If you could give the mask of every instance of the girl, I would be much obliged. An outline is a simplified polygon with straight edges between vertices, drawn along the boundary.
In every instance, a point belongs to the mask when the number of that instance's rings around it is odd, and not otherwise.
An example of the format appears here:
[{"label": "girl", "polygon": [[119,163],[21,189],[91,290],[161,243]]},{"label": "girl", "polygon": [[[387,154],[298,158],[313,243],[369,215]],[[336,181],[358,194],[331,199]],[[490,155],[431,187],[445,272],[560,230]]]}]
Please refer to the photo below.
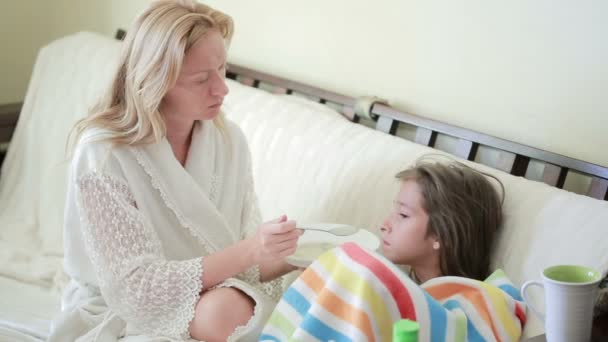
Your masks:
[{"label": "girl", "polygon": [[[504,194],[504,187],[496,177],[473,169],[459,162],[441,163],[431,163],[422,161],[413,167],[398,173],[396,177],[402,182],[394,203],[394,209],[385,219],[380,229],[382,234],[384,255],[395,264],[410,265],[410,277],[420,283],[439,276],[458,276],[481,280],[489,275],[489,261],[493,242],[502,222],[502,205]],[[501,195],[496,190],[490,181],[494,180],[501,190]]]},{"label": "girl", "polygon": [[[383,257],[372,251],[367,251],[353,243],[344,244],[323,254],[292,283],[283,296],[260,337],[261,341],[310,340],[334,341],[390,340],[393,323],[400,319],[416,320],[420,325],[419,340],[443,341],[519,340],[525,321],[525,305],[502,271],[497,271],[489,277],[489,261],[493,242],[502,220],[501,206],[504,200],[490,180],[494,180],[504,195],[503,184],[496,178],[454,161],[447,163],[420,161],[413,167],[398,173],[397,177],[401,182],[393,210],[386,218],[381,226]],[[409,277],[395,264],[410,266]]]}]

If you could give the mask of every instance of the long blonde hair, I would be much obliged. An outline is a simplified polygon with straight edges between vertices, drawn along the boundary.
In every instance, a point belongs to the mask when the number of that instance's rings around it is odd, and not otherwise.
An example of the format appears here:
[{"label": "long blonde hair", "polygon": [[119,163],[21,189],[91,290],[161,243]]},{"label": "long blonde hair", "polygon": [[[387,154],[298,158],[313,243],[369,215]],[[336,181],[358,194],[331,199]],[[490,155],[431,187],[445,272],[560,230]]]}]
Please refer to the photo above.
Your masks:
[{"label": "long blonde hair", "polygon": [[[101,128],[109,132],[103,139],[115,145],[134,145],[158,142],[166,135],[166,127],[159,110],[160,103],[165,95],[175,84],[180,73],[185,54],[196,41],[211,30],[219,30],[228,45],[233,35],[233,22],[231,17],[210,7],[191,0],[164,0],[152,3],[150,7],[138,16],[128,31],[123,43],[118,69],[111,85],[107,92],[91,111],[89,116],[77,122],[71,132],[68,142],[68,151],[72,151],[84,131],[92,127]],[[222,115],[218,115],[213,122],[220,128],[224,127]]]}]

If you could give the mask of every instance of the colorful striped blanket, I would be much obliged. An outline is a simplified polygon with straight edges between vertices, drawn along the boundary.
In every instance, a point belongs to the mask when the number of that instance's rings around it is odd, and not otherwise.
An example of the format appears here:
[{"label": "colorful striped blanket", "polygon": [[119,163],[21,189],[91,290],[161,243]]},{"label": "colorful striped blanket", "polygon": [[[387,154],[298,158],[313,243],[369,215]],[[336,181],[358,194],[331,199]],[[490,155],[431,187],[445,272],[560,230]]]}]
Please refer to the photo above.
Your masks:
[{"label": "colorful striped blanket", "polygon": [[287,290],[264,328],[259,341],[391,341],[393,323],[402,318],[413,320],[420,324],[419,341],[519,341],[526,319],[526,307],[518,291],[509,281],[500,269],[483,282],[460,277],[441,277],[433,279],[419,286],[397,267],[379,254],[365,250],[357,245],[349,243],[326,252],[298,277]]}]

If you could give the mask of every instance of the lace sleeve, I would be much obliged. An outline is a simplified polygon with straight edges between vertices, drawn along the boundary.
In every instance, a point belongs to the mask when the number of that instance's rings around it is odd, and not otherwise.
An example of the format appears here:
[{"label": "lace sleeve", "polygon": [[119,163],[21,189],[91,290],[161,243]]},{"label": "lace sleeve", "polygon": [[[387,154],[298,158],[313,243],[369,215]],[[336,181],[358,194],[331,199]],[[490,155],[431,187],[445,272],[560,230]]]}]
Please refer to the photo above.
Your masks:
[{"label": "lace sleeve", "polygon": [[106,303],[122,318],[132,324],[134,328],[143,332],[183,339],[189,337],[188,329],[189,323],[194,318],[194,308],[199,299],[202,288],[202,258],[182,261],[169,261],[164,257],[158,236],[145,222],[127,185],[118,179],[95,172],[84,174],[78,181],[78,201],[84,239]]},{"label": "lace sleeve", "polygon": [[[261,215],[256,194],[255,192],[251,170],[249,168],[249,179],[243,207],[241,237],[242,239],[252,235],[260,224],[261,222]],[[283,291],[283,276],[267,282],[261,282],[259,266],[255,265],[236,277],[244,281],[245,281],[259,289],[272,298],[277,301],[281,298]]]}]

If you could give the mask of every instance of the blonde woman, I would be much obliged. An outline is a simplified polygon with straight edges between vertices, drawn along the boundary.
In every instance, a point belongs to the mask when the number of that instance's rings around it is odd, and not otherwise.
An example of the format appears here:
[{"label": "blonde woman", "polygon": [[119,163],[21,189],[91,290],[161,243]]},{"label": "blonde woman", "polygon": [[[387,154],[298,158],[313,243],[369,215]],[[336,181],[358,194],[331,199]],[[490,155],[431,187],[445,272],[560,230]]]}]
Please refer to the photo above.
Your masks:
[{"label": "blonde woman", "polygon": [[155,2],[135,20],[123,43],[123,53],[110,90],[91,114],[76,125],[72,133],[72,161],[65,217],[65,270],[72,280],[64,293],[61,316],[54,322],[50,341],[172,341],[196,339],[209,341],[254,340],[281,293],[279,277],[294,269],[282,260],[294,252],[299,234],[294,222],[283,217],[261,225],[252,181],[250,155],[243,133],[221,115],[222,100],[228,91],[225,83],[226,49],[233,32],[232,19],[223,13],[190,0]]}]

